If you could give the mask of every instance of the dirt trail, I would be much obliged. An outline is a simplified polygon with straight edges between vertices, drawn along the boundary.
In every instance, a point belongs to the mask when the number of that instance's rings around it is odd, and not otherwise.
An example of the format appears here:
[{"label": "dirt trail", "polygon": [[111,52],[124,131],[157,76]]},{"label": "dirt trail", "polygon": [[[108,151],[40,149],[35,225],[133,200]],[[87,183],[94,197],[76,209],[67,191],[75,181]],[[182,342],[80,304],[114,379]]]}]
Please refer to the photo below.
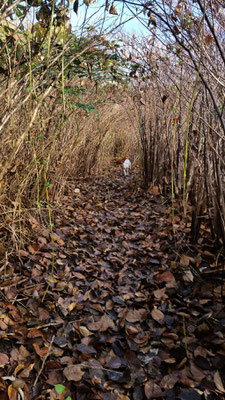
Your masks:
[{"label": "dirt trail", "polygon": [[[31,228],[37,240],[21,252],[22,265],[16,260],[8,265],[8,274],[14,270],[13,279],[1,282],[0,325],[1,341],[0,366],[1,376],[0,399],[14,399],[10,393],[23,392],[25,399],[54,399],[101,400],[184,399],[189,400],[224,398],[225,354],[224,340],[225,324],[225,314],[221,296],[222,278],[210,279],[200,273],[202,266],[213,267],[213,254],[188,245],[189,228],[176,216],[176,235],[172,232],[169,202],[161,197],[137,190],[132,176],[125,179],[119,174],[112,179],[100,178],[91,181],[79,180],[69,188],[55,220],[54,233],[54,274],[51,276],[52,248],[48,229],[42,227],[36,218],[30,217]],[[62,394],[57,394],[53,387],[61,383],[66,387]],[[17,377],[13,383],[9,376]],[[47,284],[49,288],[43,300]]]}]

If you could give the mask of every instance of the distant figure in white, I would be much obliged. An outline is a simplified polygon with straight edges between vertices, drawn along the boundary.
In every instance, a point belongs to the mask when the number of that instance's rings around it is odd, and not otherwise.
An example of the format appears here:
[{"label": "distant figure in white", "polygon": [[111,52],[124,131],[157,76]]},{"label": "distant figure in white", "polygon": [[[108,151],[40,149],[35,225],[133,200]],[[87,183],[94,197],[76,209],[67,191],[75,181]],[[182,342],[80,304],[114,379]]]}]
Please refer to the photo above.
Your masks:
[{"label": "distant figure in white", "polygon": [[123,164],[123,169],[125,177],[126,176],[128,176],[131,170],[131,163],[129,159],[126,159]]}]

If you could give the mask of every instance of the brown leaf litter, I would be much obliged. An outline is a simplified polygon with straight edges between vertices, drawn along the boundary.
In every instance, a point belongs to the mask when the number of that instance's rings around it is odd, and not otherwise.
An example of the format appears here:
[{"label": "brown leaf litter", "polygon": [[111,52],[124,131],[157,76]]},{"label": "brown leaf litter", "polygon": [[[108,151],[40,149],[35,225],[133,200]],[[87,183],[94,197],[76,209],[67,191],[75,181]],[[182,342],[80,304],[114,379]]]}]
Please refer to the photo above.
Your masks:
[{"label": "brown leaf litter", "polygon": [[[190,224],[184,222],[177,211],[175,234],[171,225],[171,207],[169,199],[166,204],[154,188],[154,193],[137,190],[131,177],[125,180],[119,175],[110,180],[105,178],[77,181],[75,187],[65,197],[55,220],[53,242],[50,238],[50,230],[42,226],[37,217],[30,216],[30,226],[35,240],[20,252],[21,264],[18,259],[9,260],[6,275],[0,282],[0,400],[24,399],[131,400],[160,399],[171,400],[223,399],[225,391],[225,348],[224,341],[225,325],[224,294],[225,288],[221,256],[217,261],[207,228],[203,227],[201,231],[201,241],[195,246],[189,244]],[[59,395],[53,388],[58,384],[63,384],[66,390]],[[54,253],[54,272],[51,276],[52,257]],[[48,284],[48,292],[42,302]]]}]

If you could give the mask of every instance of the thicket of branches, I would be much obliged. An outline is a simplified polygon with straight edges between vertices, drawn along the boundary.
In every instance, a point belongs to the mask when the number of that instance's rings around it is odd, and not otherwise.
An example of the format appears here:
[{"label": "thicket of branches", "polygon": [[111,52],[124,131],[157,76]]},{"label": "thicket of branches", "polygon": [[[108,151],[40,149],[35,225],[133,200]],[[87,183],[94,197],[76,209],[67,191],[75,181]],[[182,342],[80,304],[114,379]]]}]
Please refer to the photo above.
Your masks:
[{"label": "thicket of branches", "polygon": [[[139,97],[138,106],[140,117],[140,134],[142,139],[144,167],[143,172],[146,183],[153,179],[165,186],[165,182],[171,182],[172,190],[172,208],[175,196],[182,193],[183,197],[184,215],[187,210],[187,200],[190,199],[192,210],[192,240],[196,242],[202,218],[208,218],[213,239],[224,244],[225,240],[224,221],[225,216],[223,187],[224,183],[224,136],[225,132],[224,117],[224,88],[225,84],[224,75],[225,60],[223,51],[225,42],[224,29],[224,9],[220,1],[210,2],[198,0],[194,2],[190,1],[166,2],[149,2],[146,12],[149,19],[148,23],[152,27],[152,37],[140,55],[140,46],[135,45],[137,49],[132,53],[143,63],[142,74],[142,81],[139,85]],[[149,115],[150,109],[155,111]],[[160,49],[156,48],[160,43]],[[142,100],[144,96],[144,106]]]},{"label": "thicket of branches", "polygon": [[[142,163],[142,175],[145,186],[159,185],[164,193],[170,193],[172,202],[171,209],[175,209],[177,199],[182,199],[184,214],[192,211],[192,241],[197,240],[200,224],[203,217],[209,222],[212,235],[220,243],[225,243],[224,162],[224,85],[224,8],[220,1],[197,0],[132,2],[126,1],[100,3],[101,13],[97,13],[92,1],[84,0],[84,6],[75,1],[72,12],[80,14],[80,7],[85,7],[89,14],[95,14],[95,29],[86,13],[81,28],[76,34],[71,32],[69,16],[69,3],[29,0],[25,7],[23,2],[5,2],[1,4],[0,33],[1,48],[0,59],[0,83],[1,87],[0,126],[1,143],[0,148],[1,163],[0,174],[2,221],[2,240],[12,234],[18,246],[22,245],[24,218],[23,208],[41,214],[45,209],[49,212],[51,226],[51,210],[56,201],[60,203],[60,196],[71,179],[79,174],[104,173],[114,157],[129,155],[133,161],[138,149]],[[149,32],[141,38],[123,36],[123,43],[117,39],[112,39],[112,30],[133,16]],[[107,19],[111,16],[115,19],[114,25]]]}]

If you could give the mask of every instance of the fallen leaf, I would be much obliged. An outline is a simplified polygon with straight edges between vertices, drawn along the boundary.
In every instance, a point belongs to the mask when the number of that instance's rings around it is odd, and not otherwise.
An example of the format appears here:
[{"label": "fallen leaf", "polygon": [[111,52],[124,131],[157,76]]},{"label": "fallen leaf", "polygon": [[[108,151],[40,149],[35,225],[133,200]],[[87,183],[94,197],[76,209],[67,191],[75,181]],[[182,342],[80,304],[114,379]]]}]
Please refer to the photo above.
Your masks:
[{"label": "fallen leaf", "polygon": [[32,329],[28,332],[28,333],[27,337],[30,338],[35,338],[40,337],[44,338],[44,335],[42,331],[38,329],[34,328]]},{"label": "fallen leaf", "polygon": [[64,376],[65,376],[68,381],[73,381],[77,382],[81,380],[84,374],[84,371],[82,371],[82,364],[78,364],[74,365],[70,365],[66,367],[63,371]]},{"label": "fallen leaf", "polygon": [[164,376],[160,384],[163,389],[173,389],[173,388],[178,381],[179,381],[179,377],[177,372],[175,372]]},{"label": "fallen leaf", "polygon": [[4,368],[6,364],[10,363],[9,362],[9,358],[6,354],[2,353],[0,353],[0,368]]},{"label": "fallen leaf", "polygon": [[186,282],[192,282],[194,281],[194,277],[191,271],[189,270],[184,270],[182,274],[183,280]]},{"label": "fallen leaf", "polygon": [[147,314],[146,310],[145,309],[141,309],[137,310],[133,309],[135,310],[129,310],[126,315],[125,319],[129,322],[137,322],[143,320]]},{"label": "fallen leaf", "polygon": [[182,267],[186,267],[189,266],[190,260],[191,259],[187,256],[183,254],[182,255],[180,259],[180,264]]},{"label": "fallen leaf", "polygon": [[73,278],[74,277],[78,279],[85,280],[86,279],[85,275],[82,274],[77,272],[74,272],[73,274]]},{"label": "fallen leaf", "polygon": [[71,312],[76,308],[77,304],[78,303],[75,302],[71,303],[68,307],[68,311]]},{"label": "fallen leaf", "polygon": [[156,299],[157,298],[159,300],[168,298],[167,294],[165,293],[166,289],[165,286],[164,288],[155,290],[154,292],[153,290],[153,293]]},{"label": "fallen leaf", "polygon": [[197,382],[201,382],[205,377],[205,375],[202,370],[197,367],[193,362],[189,363],[191,364],[190,367],[191,373],[193,377],[193,379]]},{"label": "fallen leaf", "polygon": [[161,273],[156,276],[156,281],[159,282],[175,282],[175,279],[173,274],[169,271],[164,271],[166,272]]},{"label": "fallen leaf", "polygon": [[81,343],[77,345],[77,350],[81,352],[83,354],[95,354],[97,353],[96,349],[92,346],[88,345],[90,346],[83,344],[85,343]]},{"label": "fallen leaf", "polygon": [[12,384],[10,386],[9,384],[8,390],[8,394],[9,400],[18,400],[18,389],[14,388]]},{"label": "fallen leaf", "polygon": [[102,332],[106,331],[109,328],[115,329],[115,325],[112,319],[106,314],[104,314],[99,320],[99,321],[88,324],[88,327],[90,330]]},{"label": "fallen leaf", "polygon": [[82,335],[82,336],[86,337],[94,334],[90,331],[84,326],[81,326],[80,325],[79,330]]},{"label": "fallen leaf", "polygon": [[34,363],[31,363],[31,364],[27,366],[27,367],[22,370],[23,371],[19,373],[18,376],[20,379],[23,378],[29,378],[31,372],[34,366]]},{"label": "fallen leaf", "polygon": [[201,396],[196,390],[192,389],[185,389],[183,392],[178,395],[178,399],[183,400],[201,400]]},{"label": "fallen leaf", "polygon": [[129,335],[135,335],[139,332],[137,328],[131,325],[126,325],[125,328],[126,333]]},{"label": "fallen leaf", "polygon": [[145,394],[148,400],[153,399],[159,398],[163,396],[163,393],[160,387],[152,380],[151,380],[147,382],[146,381],[144,388]]},{"label": "fallen leaf", "polygon": [[108,364],[109,368],[114,369],[118,369],[120,368],[122,363],[121,359],[117,356],[115,356],[111,358],[110,359],[107,364]]},{"label": "fallen leaf", "polygon": [[217,388],[221,393],[225,393],[225,391],[222,381],[219,371],[216,371],[214,375],[214,381],[215,385]]},{"label": "fallen leaf", "polygon": [[151,190],[151,193],[155,196],[157,196],[159,193],[159,187],[157,186],[153,186]]},{"label": "fallen leaf", "polygon": [[164,316],[164,315],[159,309],[155,308],[151,313],[153,319],[158,322],[161,323],[163,322]]},{"label": "fallen leaf", "polygon": [[48,348],[49,347],[45,346],[41,348],[40,348],[38,343],[36,342],[32,344],[34,345],[33,346],[36,352],[40,357],[44,357],[48,352]]},{"label": "fallen leaf", "polygon": [[209,361],[207,358],[200,355],[197,355],[194,361],[195,361],[195,364],[202,369],[210,370],[211,368]]},{"label": "fallen leaf", "polygon": [[44,321],[48,319],[49,319],[50,315],[49,317],[49,313],[48,310],[44,309],[43,307],[39,307],[38,310],[39,315],[39,319],[40,321]]},{"label": "fallen leaf", "polygon": [[25,381],[21,379],[15,379],[15,381],[13,381],[12,386],[16,389],[22,388],[23,389],[25,385]]},{"label": "fallen leaf", "polygon": [[36,243],[37,244],[30,245],[29,244],[28,249],[31,254],[35,254],[39,251],[40,247],[40,245]]}]

